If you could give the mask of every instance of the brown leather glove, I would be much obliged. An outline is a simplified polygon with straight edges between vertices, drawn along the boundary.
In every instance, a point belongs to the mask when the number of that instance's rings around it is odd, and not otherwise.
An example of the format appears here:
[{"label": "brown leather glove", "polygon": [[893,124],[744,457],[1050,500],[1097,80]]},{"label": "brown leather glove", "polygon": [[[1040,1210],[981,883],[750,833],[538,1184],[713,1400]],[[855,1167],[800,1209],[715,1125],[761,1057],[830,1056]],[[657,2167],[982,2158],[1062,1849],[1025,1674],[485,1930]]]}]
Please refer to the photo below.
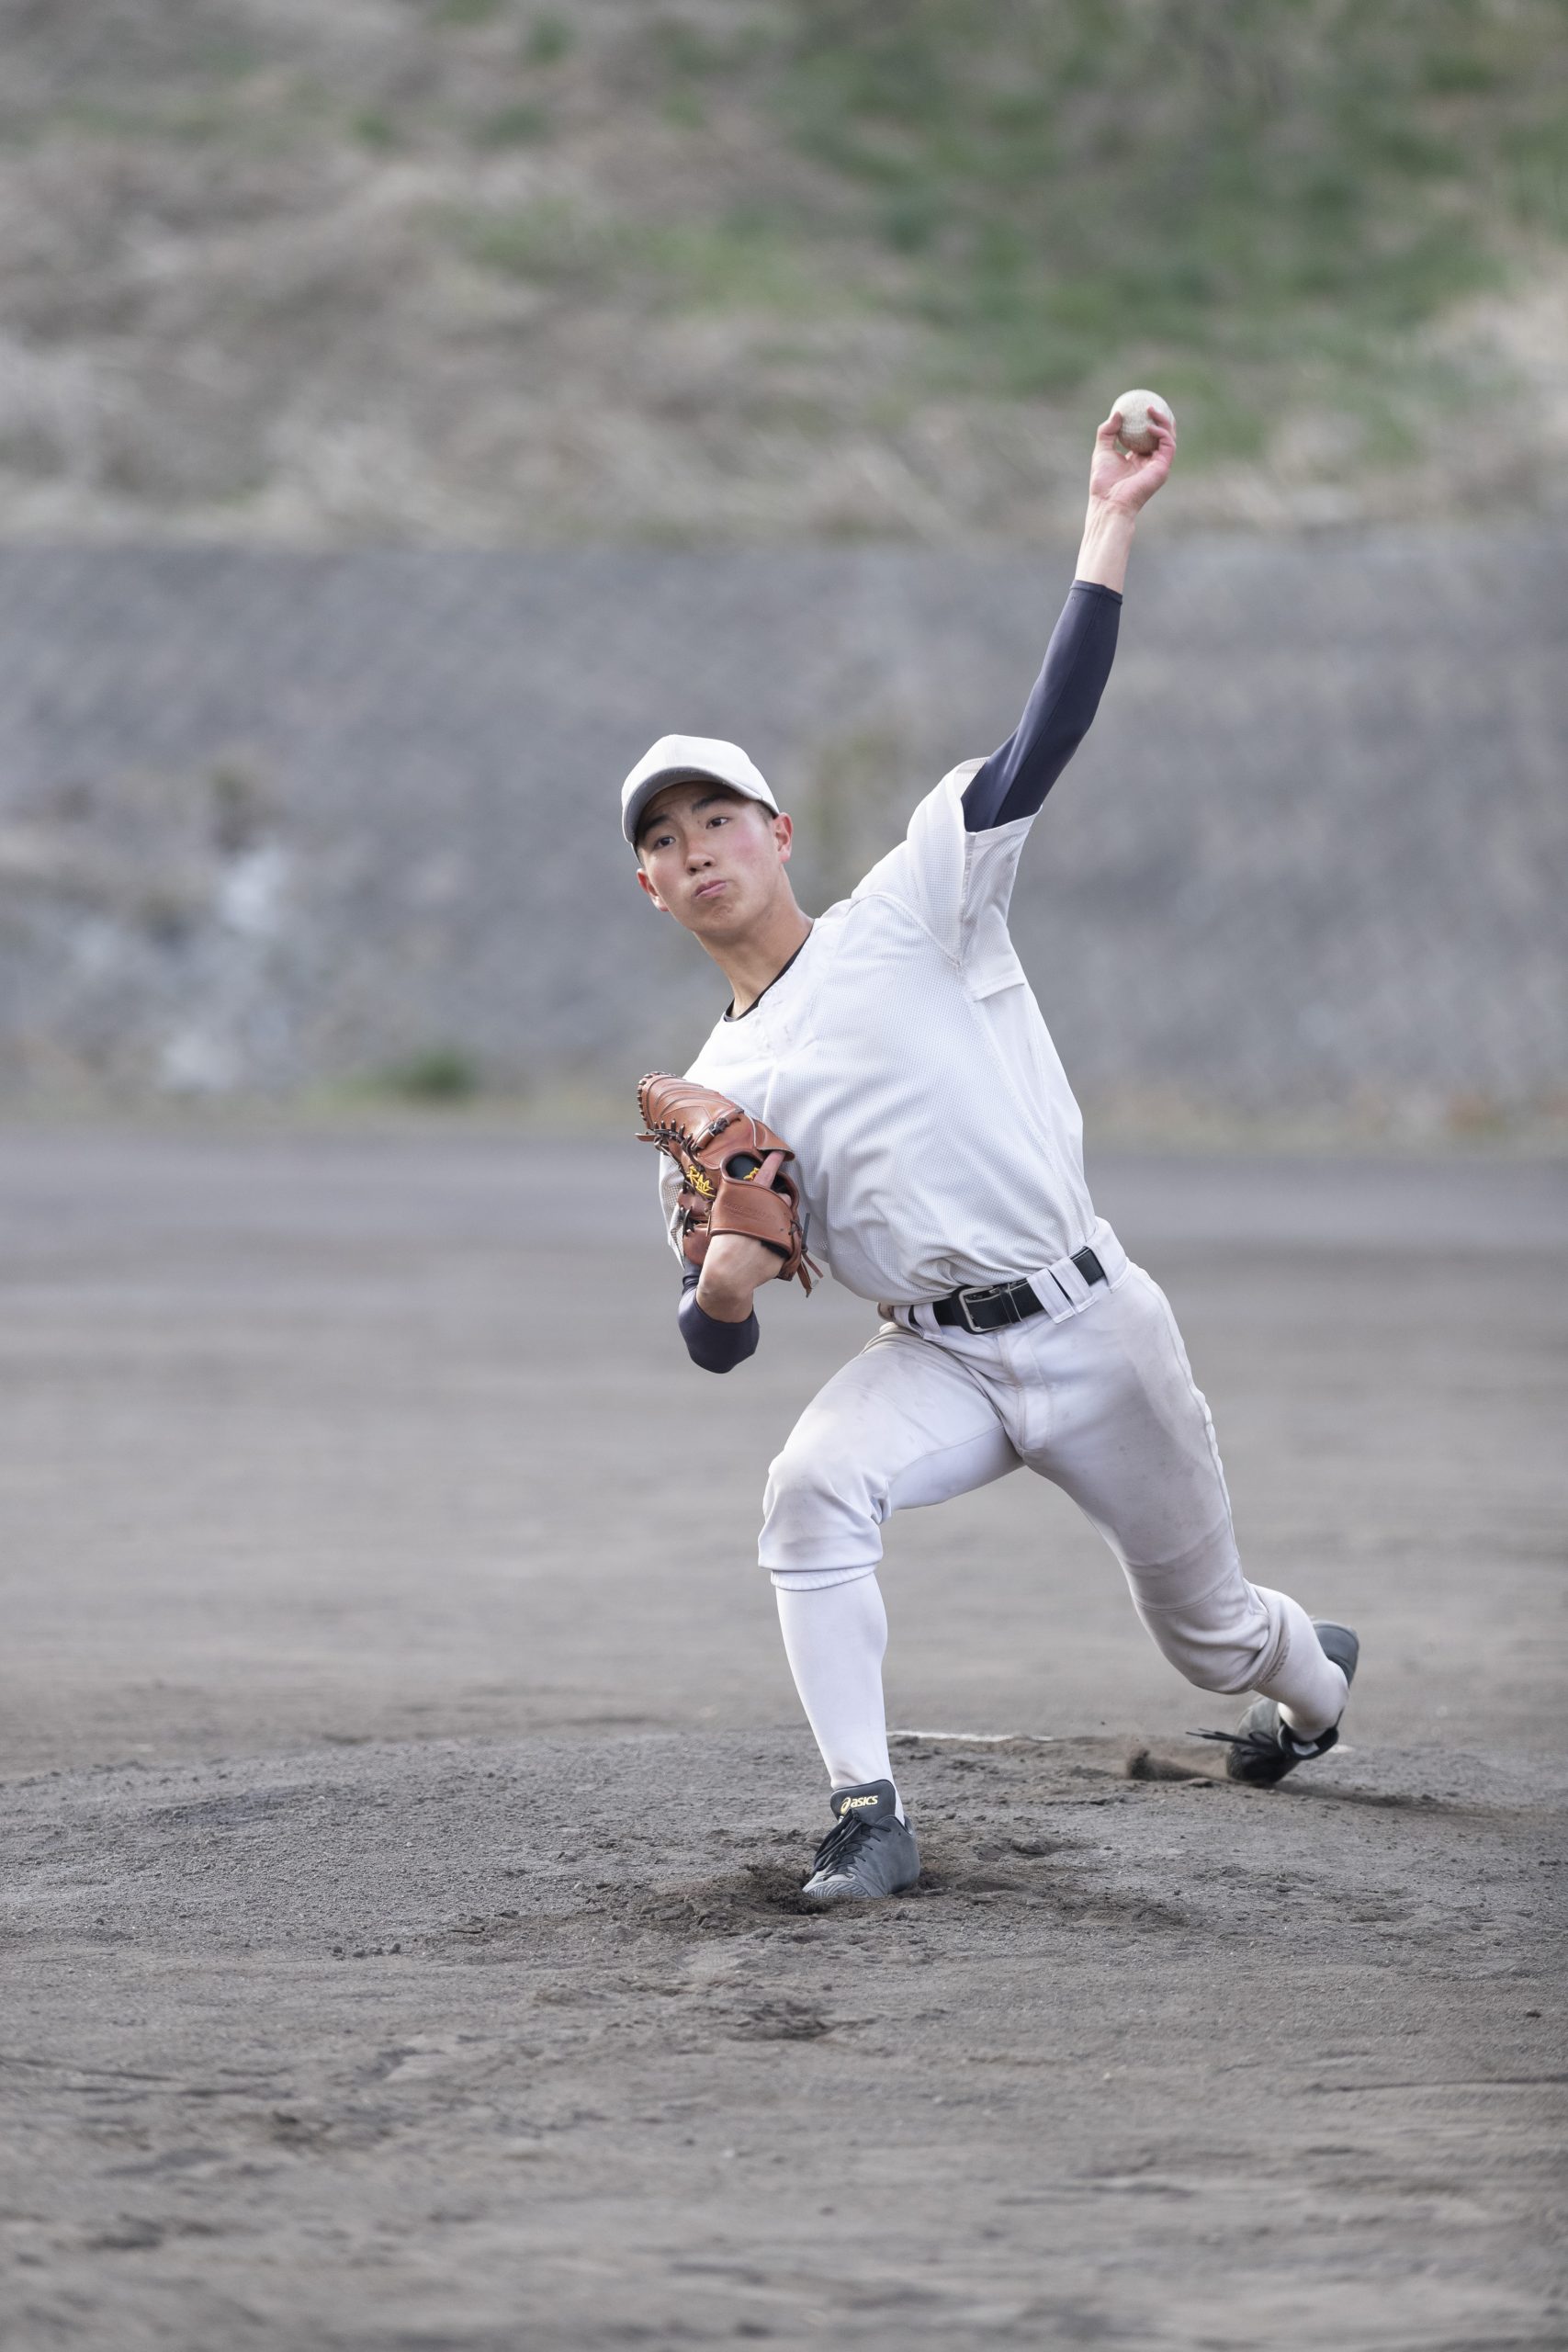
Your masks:
[{"label": "brown leather glove", "polygon": [[769,1128],[715,1091],[680,1077],[653,1072],[640,1081],[637,1098],[646,1130],[637,1139],[652,1142],[674,1159],[683,1178],[679,1203],[682,1250],[687,1261],[701,1266],[711,1236],[734,1232],[761,1241],[783,1259],[779,1280],[798,1279],[807,1295],[820,1271],[806,1254],[797,1184],[783,1170],[794,1154]]}]

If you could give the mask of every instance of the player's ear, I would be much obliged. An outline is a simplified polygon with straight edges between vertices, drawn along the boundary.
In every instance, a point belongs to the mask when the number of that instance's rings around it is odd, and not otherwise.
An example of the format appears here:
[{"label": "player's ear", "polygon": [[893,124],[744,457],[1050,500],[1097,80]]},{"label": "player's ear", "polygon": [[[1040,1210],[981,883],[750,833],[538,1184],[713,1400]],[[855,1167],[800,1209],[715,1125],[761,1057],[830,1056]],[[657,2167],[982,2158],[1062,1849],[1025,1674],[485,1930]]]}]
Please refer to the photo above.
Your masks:
[{"label": "player's ear", "polygon": [[781,863],[787,863],[790,857],[793,836],[793,820],[786,813],[779,812],[772,818],[772,831],[779,854]]},{"label": "player's ear", "polygon": [[660,911],[670,911],[659,895],[646,870],[639,862],[637,877],[640,888],[651,901],[654,907]]}]

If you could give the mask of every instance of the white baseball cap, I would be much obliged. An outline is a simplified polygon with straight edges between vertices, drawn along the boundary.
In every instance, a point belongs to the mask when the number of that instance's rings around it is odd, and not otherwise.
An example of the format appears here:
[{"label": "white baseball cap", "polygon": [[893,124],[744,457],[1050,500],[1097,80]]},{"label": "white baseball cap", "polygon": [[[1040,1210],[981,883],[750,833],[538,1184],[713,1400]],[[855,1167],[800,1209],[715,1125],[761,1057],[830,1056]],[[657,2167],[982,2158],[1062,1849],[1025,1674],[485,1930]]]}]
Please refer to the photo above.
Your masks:
[{"label": "white baseball cap", "polygon": [[712,778],[778,813],[778,804],[764,778],[748,755],[737,744],[722,740],[671,734],[657,740],[625,779],[621,797],[623,829],[628,842],[635,847],[643,810],[657,793],[672,783]]}]

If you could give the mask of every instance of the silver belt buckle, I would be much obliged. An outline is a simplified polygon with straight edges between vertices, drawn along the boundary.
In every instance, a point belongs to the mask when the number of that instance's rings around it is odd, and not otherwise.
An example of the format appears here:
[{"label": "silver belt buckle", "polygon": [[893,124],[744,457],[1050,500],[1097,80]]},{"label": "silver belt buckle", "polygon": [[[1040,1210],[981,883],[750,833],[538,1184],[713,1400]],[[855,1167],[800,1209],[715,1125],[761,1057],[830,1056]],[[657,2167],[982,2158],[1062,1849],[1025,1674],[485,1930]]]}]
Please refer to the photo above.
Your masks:
[{"label": "silver belt buckle", "polygon": [[[987,1328],[976,1325],[971,1318],[971,1302],[981,1303],[1007,1295],[1015,1286],[1011,1283],[1001,1283],[969,1290],[960,1290],[956,1295],[956,1301],[964,1328],[973,1336],[988,1336]],[[991,1328],[1000,1329],[1022,1319],[1014,1309],[1010,1313],[1007,1323]]]}]

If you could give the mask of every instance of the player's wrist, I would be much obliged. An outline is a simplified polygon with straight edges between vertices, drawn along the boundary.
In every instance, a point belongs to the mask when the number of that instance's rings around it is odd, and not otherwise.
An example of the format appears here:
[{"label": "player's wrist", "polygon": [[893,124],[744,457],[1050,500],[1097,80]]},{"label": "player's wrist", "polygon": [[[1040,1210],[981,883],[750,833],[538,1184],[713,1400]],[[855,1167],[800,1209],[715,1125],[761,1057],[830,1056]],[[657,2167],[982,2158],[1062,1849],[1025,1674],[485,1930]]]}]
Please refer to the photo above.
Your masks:
[{"label": "player's wrist", "polygon": [[1076,573],[1077,579],[1121,592],[1123,585],[1136,524],[1136,513],[1091,492],[1089,500]]},{"label": "player's wrist", "polygon": [[713,1320],[729,1323],[741,1323],[748,1319],[753,1308],[754,1287],[749,1284],[704,1276],[698,1283],[695,1295],[698,1306]]},{"label": "player's wrist", "polygon": [[1086,503],[1085,533],[1131,539],[1135,530],[1138,511],[1112,495],[1091,491]]}]

